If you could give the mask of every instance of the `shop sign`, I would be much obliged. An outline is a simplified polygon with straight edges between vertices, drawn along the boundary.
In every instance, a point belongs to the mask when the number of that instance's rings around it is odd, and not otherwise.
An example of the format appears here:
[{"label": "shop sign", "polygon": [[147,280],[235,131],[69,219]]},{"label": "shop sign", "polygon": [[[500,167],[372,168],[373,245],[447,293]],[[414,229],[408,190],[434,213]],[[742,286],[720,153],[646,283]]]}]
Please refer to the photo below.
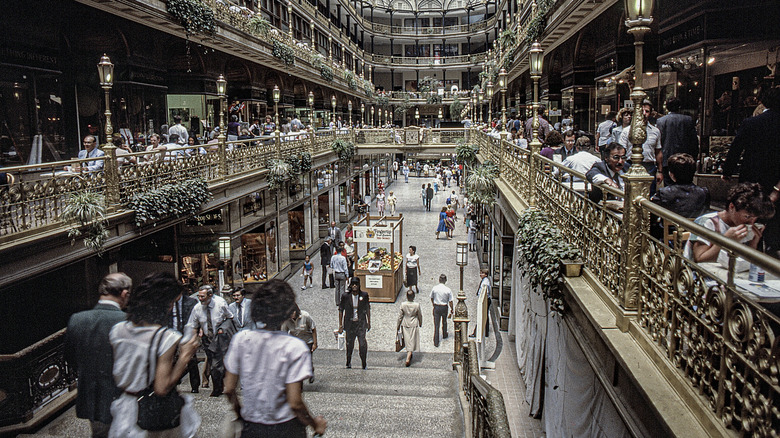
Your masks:
[{"label": "shop sign", "polygon": [[381,267],[382,265],[382,261],[380,260],[369,260],[367,266],[367,270],[372,273],[376,273]]},{"label": "shop sign", "polygon": [[368,289],[381,289],[383,286],[383,275],[365,275],[365,287]]},{"label": "shop sign", "polygon": [[354,242],[377,243],[393,243],[393,229],[389,227],[354,226],[353,229],[354,234],[353,238]]},{"label": "shop sign", "polygon": [[705,15],[703,14],[690,20],[661,33],[661,53],[667,53],[697,43],[705,39]]},{"label": "shop sign", "polygon": [[209,241],[187,242],[181,243],[179,247],[179,252],[182,254],[204,254],[202,253],[214,254],[218,253],[218,245],[216,240]]},{"label": "shop sign", "polygon": [[223,225],[223,214],[222,209],[215,209],[201,214],[192,216],[186,220],[186,225],[191,226],[206,226]]}]

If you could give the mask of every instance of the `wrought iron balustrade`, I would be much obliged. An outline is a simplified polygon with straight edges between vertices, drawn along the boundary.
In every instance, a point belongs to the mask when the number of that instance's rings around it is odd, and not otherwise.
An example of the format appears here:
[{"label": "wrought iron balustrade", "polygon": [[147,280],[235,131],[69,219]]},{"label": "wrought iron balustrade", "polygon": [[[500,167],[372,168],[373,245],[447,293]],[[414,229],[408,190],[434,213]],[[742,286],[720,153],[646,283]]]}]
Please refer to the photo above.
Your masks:
[{"label": "wrought iron balustrade", "polygon": [[[681,378],[701,397],[701,406],[723,424],[746,436],[774,436],[780,424],[780,411],[776,408],[780,393],[780,321],[775,304],[767,304],[737,285],[737,259],[760,266],[769,274],[780,277],[780,261],[696,224],[649,201],[646,193],[627,200],[624,191],[587,182],[585,175],[535,153],[477,131],[475,135],[482,159],[497,160],[501,178],[510,188],[522,184],[515,193],[528,204],[547,212],[552,220],[582,252],[585,265],[615,306],[656,351],[651,353],[667,360],[666,366],[677,369]],[[720,246],[728,262],[724,269],[717,263],[696,263],[684,255],[685,233],[691,233]],[[658,238],[650,230],[650,216],[677,230],[671,237]],[[591,201],[589,195],[596,188],[615,199],[602,203]],[[627,192],[632,189],[630,179],[624,179]],[[624,220],[626,211],[630,211],[631,221]]]},{"label": "wrought iron balustrade", "polygon": [[464,393],[468,402],[468,409],[471,421],[468,426],[471,431],[471,436],[478,437],[486,437],[507,438],[511,437],[505,405],[502,394],[479,375],[479,362],[477,356],[477,349],[475,340],[471,340],[463,346],[463,358],[461,372]]}]

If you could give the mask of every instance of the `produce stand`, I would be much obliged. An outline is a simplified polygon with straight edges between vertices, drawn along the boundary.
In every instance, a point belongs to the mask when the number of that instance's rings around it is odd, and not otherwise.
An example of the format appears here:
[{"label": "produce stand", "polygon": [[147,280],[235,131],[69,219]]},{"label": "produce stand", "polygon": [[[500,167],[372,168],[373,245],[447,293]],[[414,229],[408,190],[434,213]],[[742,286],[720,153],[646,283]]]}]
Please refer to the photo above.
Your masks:
[{"label": "produce stand", "polygon": [[[362,289],[368,293],[371,302],[395,302],[403,282],[403,257],[400,252],[396,252],[396,248],[401,249],[403,245],[403,214],[396,216],[367,216],[353,223],[355,251],[354,259],[355,271],[355,276],[360,279]],[[359,257],[358,243],[366,243],[364,256]]]}]

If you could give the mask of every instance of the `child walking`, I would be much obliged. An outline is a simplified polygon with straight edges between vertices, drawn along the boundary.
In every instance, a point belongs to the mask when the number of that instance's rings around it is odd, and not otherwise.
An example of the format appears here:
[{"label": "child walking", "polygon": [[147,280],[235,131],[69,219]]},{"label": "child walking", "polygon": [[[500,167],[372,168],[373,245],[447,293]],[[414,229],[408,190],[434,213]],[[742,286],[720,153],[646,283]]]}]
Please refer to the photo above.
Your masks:
[{"label": "child walking", "polygon": [[313,270],[313,265],[310,260],[310,258],[307,254],[304,261],[303,274],[302,272],[303,278],[303,285],[301,289],[305,291],[307,280],[309,281],[310,288],[314,287],[313,286],[312,274]]}]

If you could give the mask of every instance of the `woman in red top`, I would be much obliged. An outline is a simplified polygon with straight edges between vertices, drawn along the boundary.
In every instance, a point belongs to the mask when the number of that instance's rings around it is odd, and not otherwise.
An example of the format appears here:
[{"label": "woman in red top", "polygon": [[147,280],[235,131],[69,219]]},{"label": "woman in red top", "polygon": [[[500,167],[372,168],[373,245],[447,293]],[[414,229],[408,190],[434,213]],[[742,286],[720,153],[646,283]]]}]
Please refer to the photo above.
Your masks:
[{"label": "woman in red top", "polygon": [[451,206],[447,205],[446,216],[445,221],[446,232],[448,237],[451,238],[453,237],[453,232],[455,228],[455,223],[454,219],[455,213]]}]

